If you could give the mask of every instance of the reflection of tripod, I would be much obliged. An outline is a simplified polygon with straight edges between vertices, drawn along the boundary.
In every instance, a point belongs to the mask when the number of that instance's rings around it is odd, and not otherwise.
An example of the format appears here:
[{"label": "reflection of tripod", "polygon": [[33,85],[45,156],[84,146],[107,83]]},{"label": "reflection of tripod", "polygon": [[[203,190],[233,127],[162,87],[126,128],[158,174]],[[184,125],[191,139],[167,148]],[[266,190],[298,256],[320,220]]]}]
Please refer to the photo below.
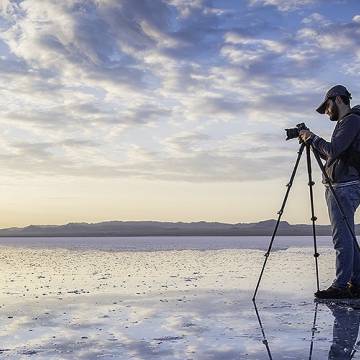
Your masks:
[{"label": "reflection of tripod", "polygon": [[[353,308],[350,306],[339,305],[332,303],[325,303],[326,305],[331,311],[334,318],[332,344],[330,347],[328,359],[338,359],[349,360],[353,359],[355,355],[360,348],[360,341],[357,341],[359,331],[360,317],[359,308]],[[264,327],[261,320],[259,311],[257,308],[255,300],[253,303],[256,315],[262,335],[262,342],[265,346],[269,360],[273,360],[269,342],[266,336]],[[315,339],[315,334],[318,330],[317,328],[318,302],[316,302],[314,312],[313,322],[311,330],[311,336],[309,354],[308,360],[312,360],[313,356]]]},{"label": "reflection of tripod", "polygon": [[358,251],[360,251],[360,248],[357,242],[356,236],[350,225],[332,185],[328,175],[326,174],[324,166],[316,149],[315,149],[310,145],[303,143],[301,143],[297,158],[289,183],[286,185],[287,189],[281,208],[278,213],[278,219],[267,251],[265,254],[265,258],[252,300],[255,301],[257,293],[265,268],[273,243],[286,203],[300,160],[302,154],[305,147],[306,147],[307,163],[307,167],[308,173],[310,198],[311,206],[313,239],[315,264],[316,275],[317,291],[319,291],[319,281],[318,260],[319,254],[317,251],[317,247],[315,227],[315,222],[317,219],[314,213],[313,188],[314,183],[312,179],[311,159],[310,154],[310,146],[320,168],[332,194],[333,195],[341,214],[351,234]]},{"label": "reflection of tripod", "polygon": [[[262,343],[265,345],[269,359],[273,360],[268,340],[267,340],[264,327],[261,321],[260,315],[255,302],[254,300],[253,303],[257,318],[262,334],[263,340],[262,338]],[[317,329],[316,327],[316,323],[318,307],[318,303],[315,304],[314,316],[313,325],[311,331],[311,338],[309,356],[309,360],[311,360],[313,352],[314,344],[315,333]],[[352,356],[350,359],[353,359],[353,354]],[[354,349],[354,355],[356,351]]]}]

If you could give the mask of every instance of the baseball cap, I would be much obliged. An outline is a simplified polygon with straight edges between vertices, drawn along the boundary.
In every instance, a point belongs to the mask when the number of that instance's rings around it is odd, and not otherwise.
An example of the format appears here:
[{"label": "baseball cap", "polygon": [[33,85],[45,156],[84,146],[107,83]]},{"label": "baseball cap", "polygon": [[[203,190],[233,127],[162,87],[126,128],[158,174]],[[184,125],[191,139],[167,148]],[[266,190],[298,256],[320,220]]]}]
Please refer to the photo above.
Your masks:
[{"label": "baseball cap", "polygon": [[324,100],[321,104],[316,110],[318,113],[323,114],[325,113],[326,103],[328,99],[333,97],[340,96],[345,96],[349,98],[350,99],[352,98],[350,93],[348,91],[345,86],[341,85],[337,85],[333,87],[326,93],[326,95]]}]

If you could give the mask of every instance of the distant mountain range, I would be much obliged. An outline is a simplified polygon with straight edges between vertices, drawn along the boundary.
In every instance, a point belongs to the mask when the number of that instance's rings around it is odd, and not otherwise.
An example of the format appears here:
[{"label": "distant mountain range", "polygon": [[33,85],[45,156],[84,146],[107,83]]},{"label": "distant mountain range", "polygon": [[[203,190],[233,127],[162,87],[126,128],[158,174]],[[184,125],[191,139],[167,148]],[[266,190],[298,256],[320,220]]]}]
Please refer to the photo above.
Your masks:
[{"label": "distant mountain range", "polygon": [[[254,223],[246,223],[230,224],[215,222],[207,222],[203,221],[187,223],[181,222],[136,221],[111,221],[96,223],[71,223],[64,225],[32,225],[22,228],[13,227],[13,228],[0,229],[0,237],[77,237],[122,236],[268,236],[272,234],[276,224],[276,220],[267,220]],[[312,225],[299,224],[291,225],[285,221],[281,221],[277,233],[279,235],[299,236],[312,235]],[[317,235],[331,235],[330,225],[316,225],[316,231]],[[360,225],[356,225],[356,233],[360,235]]]}]

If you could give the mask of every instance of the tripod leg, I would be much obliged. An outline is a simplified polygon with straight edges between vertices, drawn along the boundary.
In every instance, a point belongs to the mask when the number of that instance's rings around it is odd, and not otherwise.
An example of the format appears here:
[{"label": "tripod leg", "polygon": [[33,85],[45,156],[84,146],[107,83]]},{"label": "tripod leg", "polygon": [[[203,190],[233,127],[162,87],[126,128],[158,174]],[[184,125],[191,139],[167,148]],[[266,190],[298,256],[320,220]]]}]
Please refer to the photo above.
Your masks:
[{"label": "tripod leg", "polygon": [[312,359],[312,356],[314,344],[315,333],[317,329],[316,326],[317,315],[318,307],[318,303],[315,304],[314,317],[312,329],[312,332],[310,348],[309,359],[310,360]]},{"label": "tripod leg", "polygon": [[265,346],[270,360],[272,360],[272,357],[268,341],[266,337],[264,328],[261,321],[259,313],[257,308],[256,303],[254,300],[253,303],[257,318],[262,334],[263,338],[262,342]]},{"label": "tripod leg", "polygon": [[355,234],[349,223],[348,219],[345,215],[343,208],[336,194],[329,178],[327,174],[326,173],[324,166],[317,151],[317,150],[312,147],[313,153],[326,180],[329,186],[329,188],[334,198],[342,216],[345,222],[345,223],[351,234],[355,245],[359,252],[360,252],[360,248]]},{"label": "tripod leg", "polygon": [[280,221],[282,215],[284,210],[289,193],[294,180],[301,156],[303,152],[305,145],[306,144],[302,143],[298,152],[298,156],[289,182],[286,186],[287,186],[287,190],[280,210],[278,212],[278,216],[277,223],[276,223],[268,249],[264,256],[265,256],[265,258],[261,272],[254,293],[252,300],[255,301],[256,295],[263,275],[264,271],[272,246],[275,237]]},{"label": "tripod leg", "polygon": [[315,265],[316,273],[317,291],[319,291],[319,277],[318,260],[319,254],[317,251],[317,244],[316,237],[315,222],[317,218],[314,213],[313,187],[314,183],[312,179],[311,157],[310,156],[310,147],[308,144],[306,147],[307,162],[307,166],[309,183],[308,182],[309,188],[310,197],[311,209],[311,214],[313,237],[314,247],[314,251]]}]

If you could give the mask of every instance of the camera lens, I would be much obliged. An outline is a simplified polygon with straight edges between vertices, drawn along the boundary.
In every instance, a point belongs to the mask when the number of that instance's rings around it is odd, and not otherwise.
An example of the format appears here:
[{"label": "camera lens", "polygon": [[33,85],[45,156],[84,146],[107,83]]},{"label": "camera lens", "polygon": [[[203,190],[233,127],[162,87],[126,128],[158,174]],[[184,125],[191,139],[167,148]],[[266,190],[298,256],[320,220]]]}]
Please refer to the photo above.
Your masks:
[{"label": "camera lens", "polygon": [[287,137],[286,140],[295,139],[293,138],[298,138],[299,136],[299,132],[298,128],[291,128],[289,129],[285,129]]}]

